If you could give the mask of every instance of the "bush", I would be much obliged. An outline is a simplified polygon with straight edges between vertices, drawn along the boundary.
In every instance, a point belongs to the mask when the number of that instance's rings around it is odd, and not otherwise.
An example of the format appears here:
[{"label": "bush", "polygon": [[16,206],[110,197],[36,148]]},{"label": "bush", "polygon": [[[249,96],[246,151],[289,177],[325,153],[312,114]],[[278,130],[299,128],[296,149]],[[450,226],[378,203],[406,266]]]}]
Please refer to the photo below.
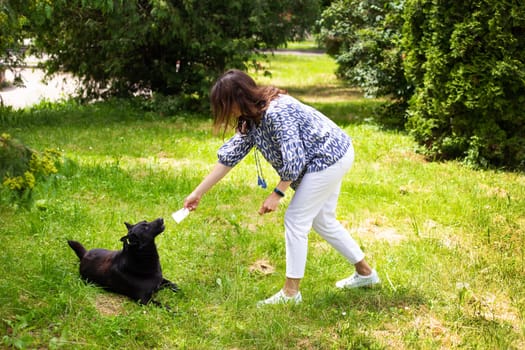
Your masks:
[{"label": "bush", "polygon": [[128,1],[104,0],[74,1],[59,0],[36,2],[34,7],[28,10],[36,40],[36,45],[50,57],[46,62],[46,70],[50,74],[65,70],[82,79],[85,96],[94,97],[110,95],[116,96],[157,93],[180,96],[178,100],[184,108],[202,106],[199,100],[207,100],[208,90],[217,77],[227,68],[244,68],[256,49],[273,48],[301,35],[310,28],[318,13],[318,0],[295,1],[291,0],[275,1],[256,1],[240,0],[218,1],[212,0],[184,1],[136,0]]},{"label": "bush", "polygon": [[323,11],[321,19],[318,23],[319,29],[319,39],[327,48],[327,52],[335,58],[338,64],[337,75],[342,79],[352,85],[362,88],[366,96],[374,97],[388,97],[393,104],[388,103],[380,112],[384,121],[388,120],[388,124],[401,127],[404,125],[404,112],[407,102],[413,91],[411,86],[406,81],[402,64],[401,33],[403,22],[402,16],[404,0],[391,1],[387,0],[338,0],[331,3],[329,7]]},{"label": "bush", "polygon": [[405,5],[405,21],[403,33],[406,58],[404,65],[407,77],[416,88],[409,107],[407,127],[422,147],[427,156],[438,159],[450,159],[461,158],[470,164],[478,166],[495,166],[525,170],[525,3],[516,1],[511,2],[499,0],[475,0],[459,2],[451,0],[436,2],[416,0],[409,0]]},{"label": "bush", "polygon": [[40,152],[31,149],[12,137],[8,134],[2,134],[0,137],[0,178],[2,182],[3,191],[7,190],[12,193],[18,198],[30,198],[33,189],[38,181],[58,172],[57,168],[60,162],[60,153],[54,150],[47,150]]}]

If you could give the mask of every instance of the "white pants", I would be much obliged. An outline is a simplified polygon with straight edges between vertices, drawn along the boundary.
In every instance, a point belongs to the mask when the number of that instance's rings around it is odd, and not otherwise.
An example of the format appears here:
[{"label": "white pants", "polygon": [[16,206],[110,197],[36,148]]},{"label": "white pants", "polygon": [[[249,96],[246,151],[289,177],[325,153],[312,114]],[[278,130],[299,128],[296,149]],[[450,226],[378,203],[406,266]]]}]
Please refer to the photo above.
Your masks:
[{"label": "white pants", "polygon": [[322,171],[305,174],[290,203],[285,215],[286,269],[286,277],[291,278],[303,278],[306,264],[308,241],[308,235],[312,227],[319,234],[352,264],[356,263],[364,259],[364,253],[356,242],[342,225],[337,221],[335,213],[343,177],[353,164],[354,158],[354,151],[351,145],[349,149],[343,158],[333,165]]}]

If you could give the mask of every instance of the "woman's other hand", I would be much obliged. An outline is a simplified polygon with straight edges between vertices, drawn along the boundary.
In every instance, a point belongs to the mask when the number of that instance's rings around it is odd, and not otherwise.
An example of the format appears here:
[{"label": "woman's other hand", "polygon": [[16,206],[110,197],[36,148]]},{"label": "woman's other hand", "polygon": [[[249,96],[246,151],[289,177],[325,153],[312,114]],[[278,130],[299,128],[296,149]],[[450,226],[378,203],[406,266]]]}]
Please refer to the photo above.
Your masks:
[{"label": "woman's other hand", "polygon": [[277,194],[273,192],[266,198],[266,199],[261,206],[258,212],[261,215],[272,212],[277,210],[278,206],[279,206],[280,200],[282,197]]}]

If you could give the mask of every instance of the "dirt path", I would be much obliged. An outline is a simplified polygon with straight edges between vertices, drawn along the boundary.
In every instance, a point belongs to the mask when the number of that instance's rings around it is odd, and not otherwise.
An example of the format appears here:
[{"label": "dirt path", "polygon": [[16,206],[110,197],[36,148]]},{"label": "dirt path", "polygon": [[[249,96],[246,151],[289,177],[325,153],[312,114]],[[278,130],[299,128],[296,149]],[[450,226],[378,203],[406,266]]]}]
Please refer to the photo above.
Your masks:
[{"label": "dirt path", "polygon": [[[43,83],[44,74],[42,70],[35,68],[26,68],[18,70],[22,79],[23,86],[18,87],[14,86],[10,86],[0,89],[1,100],[5,106],[11,106],[16,109],[27,107],[37,103],[44,99],[54,101],[67,97],[73,93],[77,85],[75,80],[69,75],[61,75],[54,78],[47,82]],[[8,82],[12,82],[14,78],[13,72],[7,71],[5,75]]]}]

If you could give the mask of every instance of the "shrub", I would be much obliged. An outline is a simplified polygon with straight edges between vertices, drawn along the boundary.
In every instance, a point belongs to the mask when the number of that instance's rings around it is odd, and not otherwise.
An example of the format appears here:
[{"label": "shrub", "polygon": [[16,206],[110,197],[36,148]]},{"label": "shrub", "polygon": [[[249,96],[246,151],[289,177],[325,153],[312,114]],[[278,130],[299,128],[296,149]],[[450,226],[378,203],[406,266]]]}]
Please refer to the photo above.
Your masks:
[{"label": "shrub", "polygon": [[313,23],[318,13],[318,0],[295,1],[291,0],[273,1],[256,1],[240,0],[218,1],[213,0],[187,1],[133,0],[127,1],[108,0],[71,1],[37,1],[32,9],[28,9],[37,46],[49,56],[45,66],[49,74],[65,70],[82,79],[85,95],[93,97],[109,95],[118,96],[151,92],[182,97],[178,101],[185,107],[198,107],[204,105],[196,102],[206,97],[213,80],[227,68],[244,68],[256,49],[274,48],[302,35]]},{"label": "shrub", "polygon": [[409,107],[407,127],[429,157],[440,159],[462,158],[468,163],[478,166],[494,166],[525,169],[525,3],[517,1],[487,0],[453,1],[432,1],[410,0],[405,5],[405,22],[403,32],[406,59],[404,63],[407,78],[416,88]]},{"label": "shrub", "polygon": [[57,168],[60,162],[60,153],[54,150],[47,149],[42,152],[35,151],[24,145],[19,141],[13,138],[8,134],[2,134],[0,137],[0,179],[2,179],[2,187],[13,193],[19,198],[29,198],[36,183],[50,175],[58,172]]},{"label": "shrub", "polygon": [[382,117],[390,119],[388,123],[402,127],[404,123],[404,112],[408,100],[412,93],[412,87],[406,81],[402,65],[401,34],[403,22],[402,16],[404,0],[338,0],[332,2],[330,6],[323,11],[319,24],[319,39],[327,48],[327,52],[335,58],[338,64],[337,75],[342,79],[352,85],[362,88],[366,96],[374,97],[387,96],[393,104],[388,104],[381,111]]}]

